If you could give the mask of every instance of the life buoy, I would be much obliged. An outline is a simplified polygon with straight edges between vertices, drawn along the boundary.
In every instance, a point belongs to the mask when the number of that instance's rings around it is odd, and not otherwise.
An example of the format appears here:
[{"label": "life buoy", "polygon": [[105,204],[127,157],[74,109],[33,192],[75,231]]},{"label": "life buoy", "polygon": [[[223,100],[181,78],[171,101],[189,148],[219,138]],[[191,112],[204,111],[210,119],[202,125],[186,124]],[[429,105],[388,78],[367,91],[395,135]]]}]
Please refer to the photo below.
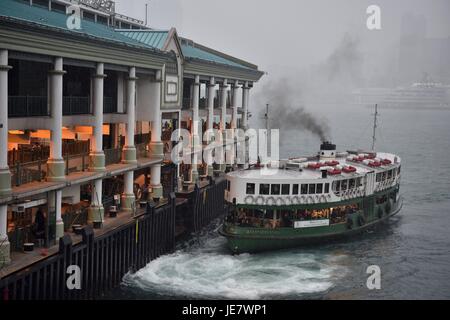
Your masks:
[{"label": "life buoy", "polygon": [[276,204],[277,206],[281,206],[285,205],[285,202],[283,198],[279,197],[276,199]]},{"label": "life buoy", "polygon": [[273,197],[268,197],[266,200],[266,205],[274,205],[276,202],[275,198]]},{"label": "life buoy", "polygon": [[364,216],[362,214],[360,215],[359,215],[357,219],[358,223],[359,226],[363,226],[364,225],[366,221]]},{"label": "life buoy", "polygon": [[249,205],[254,203],[255,200],[253,196],[249,195],[247,196],[246,196],[244,200],[245,204]]},{"label": "life buoy", "polygon": [[326,203],[327,201],[327,199],[325,195],[322,195],[320,198],[320,202],[322,203]]},{"label": "life buoy", "polygon": [[306,197],[305,196],[301,196],[300,200],[300,204],[302,204],[306,203]]},{"label": "life buoy", "polygon": [[263,196],[258,196],[256,199],[256,204],[261,205],[263,205],[265,201]]},{"label": "life buoy", "polygon": [[293,204],[300,204],[300,200],[301,201],[299,197],[297,196],[295,196],[291,198],[292,205]]},{"label": "life buoy", "polygon": [[314,198],[312,196],[308,196],[307,201],[308,204],[314,204],[315,202],[314,203]]}]

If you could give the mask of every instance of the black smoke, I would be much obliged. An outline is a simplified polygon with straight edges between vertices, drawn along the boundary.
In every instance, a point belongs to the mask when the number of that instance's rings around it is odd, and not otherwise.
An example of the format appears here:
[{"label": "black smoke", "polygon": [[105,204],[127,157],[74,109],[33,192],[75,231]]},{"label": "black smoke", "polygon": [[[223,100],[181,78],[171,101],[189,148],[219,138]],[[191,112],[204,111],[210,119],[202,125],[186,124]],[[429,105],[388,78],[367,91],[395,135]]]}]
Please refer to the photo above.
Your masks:
[{"label": "black smoke", "polygon": [[[329,140],[329,127],[324,119],[320,119],[308,111],[300,102],[300,98],[302,93],[300,87],[294,87],[292,82],[287,77],[279,80],[270,82],[265,85],[260,96],[260,100],[269,104],[269,123],[270,129],[291,130],[302,130],[311,132],[323,141]],[[265,107],[260,114],[260,118],[264,118],[266,110]]]}]

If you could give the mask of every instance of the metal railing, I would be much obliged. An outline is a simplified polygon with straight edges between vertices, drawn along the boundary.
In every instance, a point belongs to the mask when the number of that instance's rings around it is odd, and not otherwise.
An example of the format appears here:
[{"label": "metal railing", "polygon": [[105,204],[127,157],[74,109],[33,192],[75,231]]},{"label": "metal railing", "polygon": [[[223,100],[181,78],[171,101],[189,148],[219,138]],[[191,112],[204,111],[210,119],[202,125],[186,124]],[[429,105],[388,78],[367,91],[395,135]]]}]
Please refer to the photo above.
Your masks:
[{"label": "metal railing", "polygon": [[48,100],[46,96],[8,96],[8,117],[23,117],[44,116],[49,116]]},{"label": "metal railing", "polygon": [[80,97],[82,96],[66,96],[64,97],[63,98],[63,115],[67,116],[68,115],[74,115],[89,114],[91,113],[90,106],[90,97],[88,96]]},{"label": "metal railing", "polygon": [[116,98],[108,97],[104,97],[104,105],[103,112],[106,113],[117,113],[117,100]]},{"label": "metal railing", "polygon": [[116,164],[121,162],[122,149],[120,148],[114,148],[112,149],[106,149],[104,150],[105,158],[105,165],[107,166],[112,164]]},{"label": "metal railing", "polygon": [[11,174],[11,182],[12,186],[19,186],[24,184],[33,182],[38,181],[43,181],[46,176],[46,161],[41,160],[32,162],[21,164],[23,163],[18,163],[10,168]]}]

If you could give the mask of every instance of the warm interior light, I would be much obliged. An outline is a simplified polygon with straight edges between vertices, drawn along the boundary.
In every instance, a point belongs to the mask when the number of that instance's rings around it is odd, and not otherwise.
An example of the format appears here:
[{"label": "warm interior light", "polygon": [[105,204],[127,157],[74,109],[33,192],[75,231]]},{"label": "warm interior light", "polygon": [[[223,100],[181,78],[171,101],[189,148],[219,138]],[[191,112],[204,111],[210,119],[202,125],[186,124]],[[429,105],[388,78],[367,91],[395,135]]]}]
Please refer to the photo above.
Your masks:
[{"label": "warm interior light", "polygon": [[51,139],[51,131],[49,130],[36,130],[38,131],[32,132],[30,133],[30,137],[34,138],[47,139]]},{"label": "warm interior light", "polygon": [[20,130],[9,130],[9,134],[17,135],[21,135],[25,134],[25,132]]},{"label": "warm interior light", "polygon": [[110,126],[109,124],[105,124],[104,126],[103,124],[103,135],[110,135]]},{"label": "warm interior light", "polygon": [[87,134],[91,134],[92,136],[93,132],[93,127],[89,126],[76,126],[75,128],[75,132],[80,133]]}]

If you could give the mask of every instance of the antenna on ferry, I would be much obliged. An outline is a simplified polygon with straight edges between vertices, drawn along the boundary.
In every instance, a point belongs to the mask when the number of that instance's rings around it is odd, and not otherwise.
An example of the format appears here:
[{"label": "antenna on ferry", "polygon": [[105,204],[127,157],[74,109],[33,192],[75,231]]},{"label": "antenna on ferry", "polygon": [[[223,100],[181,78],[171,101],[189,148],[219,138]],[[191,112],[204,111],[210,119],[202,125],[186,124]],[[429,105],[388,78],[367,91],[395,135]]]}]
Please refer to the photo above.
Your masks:
[{"label": "antenna on ferry", "polygon": [[376,136],[377,123],[378,111],[378,107],[376,103],[375,106],[375,110],[374,117],[373,128],[372,145],[372,151],[374,151],[375,150]]},{"label": "antenna on ferry", "polygon": [[266,104],[266,112],[264,117],[266,122],[265,123],[266,129],[268,133],[269,127],[269,104]]}]

